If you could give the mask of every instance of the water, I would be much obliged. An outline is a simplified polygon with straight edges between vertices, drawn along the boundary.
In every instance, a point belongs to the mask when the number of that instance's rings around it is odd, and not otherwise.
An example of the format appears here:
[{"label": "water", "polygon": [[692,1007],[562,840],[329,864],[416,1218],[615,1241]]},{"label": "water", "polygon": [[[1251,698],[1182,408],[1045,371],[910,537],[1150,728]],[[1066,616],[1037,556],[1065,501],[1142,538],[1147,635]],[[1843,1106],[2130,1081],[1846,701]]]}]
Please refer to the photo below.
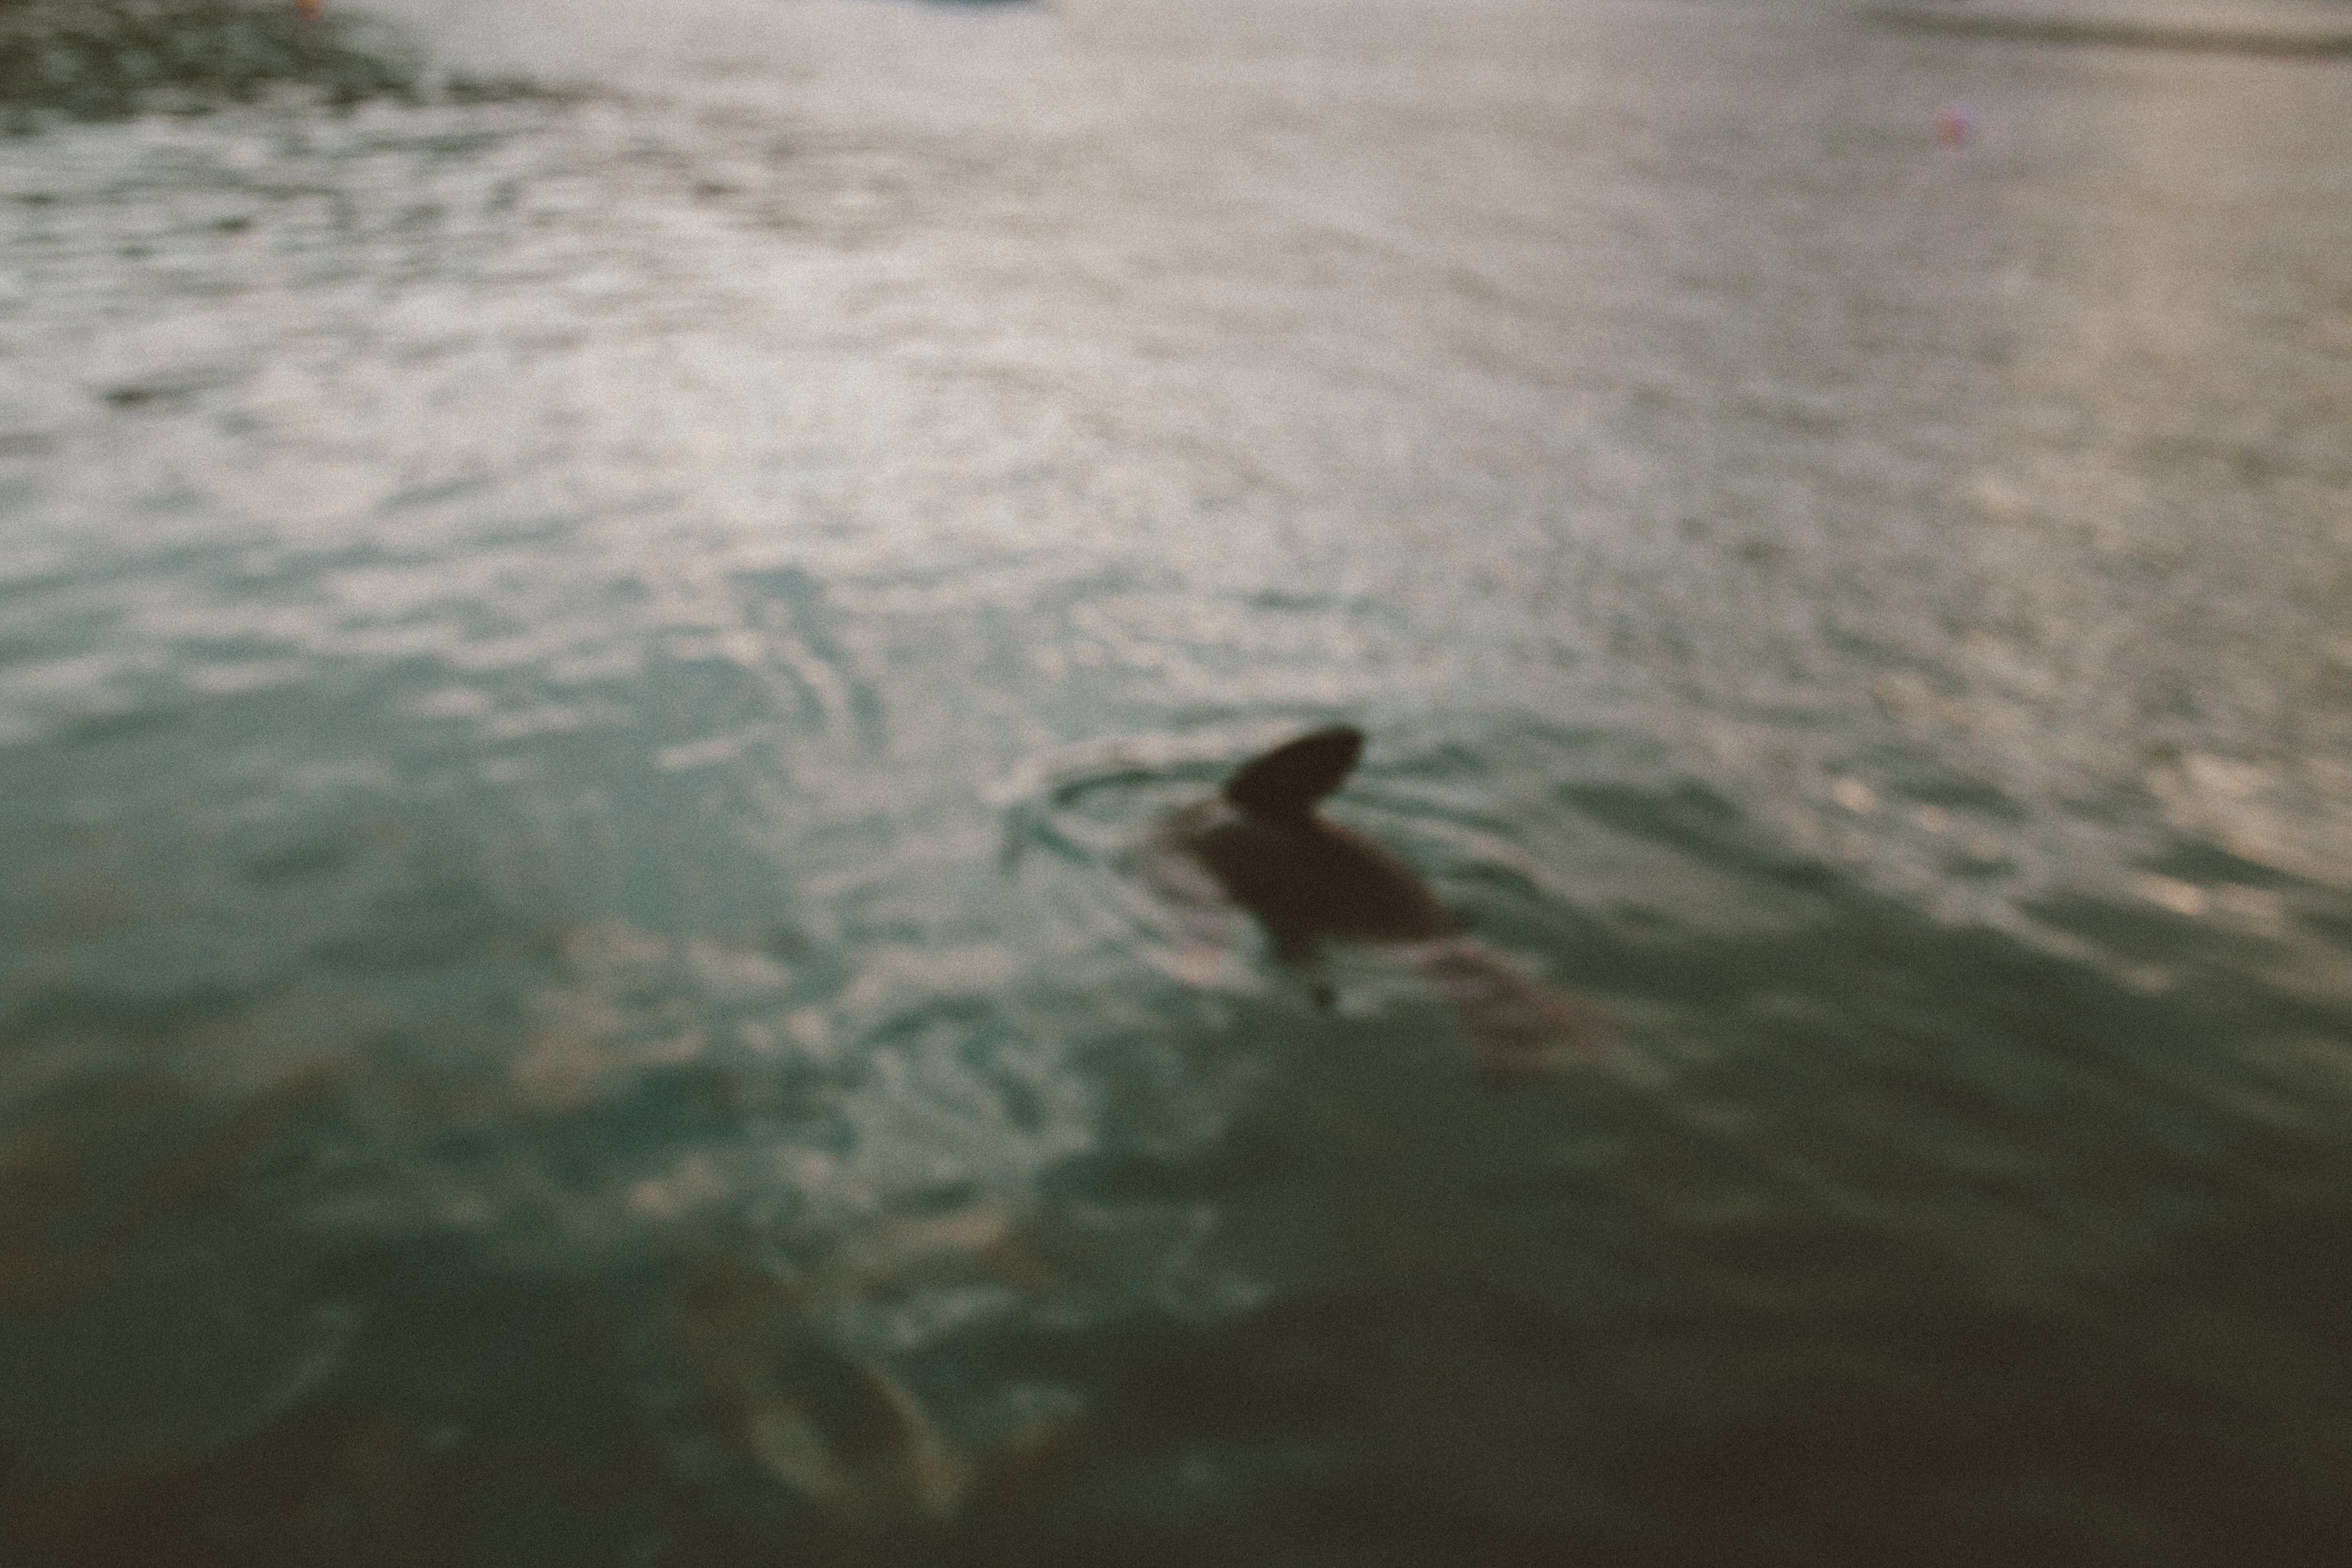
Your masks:
[{"label": "water", "polygon": [[[55,126],[0,145],[0,1560],[721,1564],[753,1560],[1376,1562],[2321,1562],[2350,1536],[2352,1144],[2352,98],[2340,64],[1928,36],[1819,4],[1062,0],[1047,7],[385,2],[437,68],[566,92]],[[1497,1095],[1427,988],[1376,954],[1335,954],[1328,1012],[1239,925],[1170,911],[1132,858],[1152,822],[1268,740],[1343,717],[1374,738],[1338,813],[1414,860],[1482,939],[1613,1021],[1597,1055]]]}]

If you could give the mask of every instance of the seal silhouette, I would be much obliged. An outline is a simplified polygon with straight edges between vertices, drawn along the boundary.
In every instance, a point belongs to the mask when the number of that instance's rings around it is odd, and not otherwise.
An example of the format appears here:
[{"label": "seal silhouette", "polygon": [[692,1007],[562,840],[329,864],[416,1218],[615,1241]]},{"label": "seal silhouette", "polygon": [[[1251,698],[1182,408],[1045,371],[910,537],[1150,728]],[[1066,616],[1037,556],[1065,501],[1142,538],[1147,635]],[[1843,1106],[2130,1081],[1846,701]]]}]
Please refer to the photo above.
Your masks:
[{"label": "seal silhouette", "polygon": [[1323,939],[1389,945],[1454,1004],[1491,1079],[1523,1077],[1563,1048],[1588,1046],[1602,1034],[1599,1020],[1581,1004],[1532,982],[1494,952],[1469,936],[1412,867],[1401,858],[1317,812],[1355,768],[1365,745],[1365,734],[1352,725],[1334,725],[1301,736],[1246,762],[1226,779],[1217,795],[1172,813],[1154,833],[1161,849],[1200,867],[1223,897],[1256,917],[1279,959],[1291,963],[1305,960]]}]

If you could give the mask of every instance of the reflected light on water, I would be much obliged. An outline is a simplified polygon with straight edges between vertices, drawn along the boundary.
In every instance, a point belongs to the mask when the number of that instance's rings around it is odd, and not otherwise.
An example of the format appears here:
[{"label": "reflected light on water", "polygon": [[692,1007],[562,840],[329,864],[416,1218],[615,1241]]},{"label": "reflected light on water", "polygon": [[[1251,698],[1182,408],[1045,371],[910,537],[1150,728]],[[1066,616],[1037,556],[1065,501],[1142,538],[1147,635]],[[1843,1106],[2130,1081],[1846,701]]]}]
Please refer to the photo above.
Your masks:
[{"label": "reflected light on water", "polygon": [[[2352,525],[2345,522],[2352,98],[2327,61],[1941,34],[1821,7],[1606,0],[1081,0],[977,8],[882,0],[381,0],[301,22],[257,0],[238,48],[308,38],[251,103],[44,106],[0,150],[0,1543],[41,1564],[438,1560],[723,1568],[790,1547],[814,1561],[1516,1561],[1889,1563],[1933,1539],[1982,1561],[2285,1562],[2344,1529],[2341,1259],[2352,1181]],[[1153,830],[1283,736],[1345,721],[1371,742],[1329,808],[1461,923],[1416,949],[1330,943],[1304,972],[1225,896],[1151,853]],[[1470,1035],[1551,1027],[1556,996],[1590,997],[1610,1033],[1494,1093]]]}]

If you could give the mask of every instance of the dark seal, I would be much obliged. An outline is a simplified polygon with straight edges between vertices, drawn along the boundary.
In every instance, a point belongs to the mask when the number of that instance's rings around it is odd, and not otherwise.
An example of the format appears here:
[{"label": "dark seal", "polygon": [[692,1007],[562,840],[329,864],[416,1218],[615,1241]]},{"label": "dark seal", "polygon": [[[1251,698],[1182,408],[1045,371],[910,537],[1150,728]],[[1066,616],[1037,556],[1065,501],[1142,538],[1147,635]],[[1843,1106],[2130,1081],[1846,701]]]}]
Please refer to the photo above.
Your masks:
[{"label": "dark seal", "polygon": [[1583,1006],[1534,983],[1492,951],[1468,937],[1414,869],[1396,855],[1319,815],[1318,807],[1343,785],[1362,753],[1366,736],[1354,726],[1336,725],[1299,736],[1247,762],[1225,781],[1217,796],[1178,811],[1163,821],[1154,836],[1160,853],[1200,868],[1223,898],[1250,912],[1263,927],[1278,958],[1295,963],[1308,958],[1320,939],[1390,944],[1456,1006],[1491,1078],[1524,1077],[1565,1048],[1588,1046],[1600,1037],[1599,1022]]}]

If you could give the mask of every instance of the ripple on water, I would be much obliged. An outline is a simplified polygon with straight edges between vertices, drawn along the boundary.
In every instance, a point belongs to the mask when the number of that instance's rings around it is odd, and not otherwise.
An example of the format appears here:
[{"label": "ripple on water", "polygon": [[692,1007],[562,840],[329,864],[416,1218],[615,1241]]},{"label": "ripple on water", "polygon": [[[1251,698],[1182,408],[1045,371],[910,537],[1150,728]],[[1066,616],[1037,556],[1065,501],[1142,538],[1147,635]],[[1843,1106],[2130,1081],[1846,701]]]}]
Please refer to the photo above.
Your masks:
[{"label": "ripple on water", "polygon": [[[1931,1537],[1988,1560],[2218,1560],[2339,1524],[2346,1025],[2338,321],[2342,95],[2274,63],[1990,53],[1801,19],[1647,7],[1128,5],[954,19],[915,7],[709,4],[621,51],[628,8],[534,9],[528,47],[602,62],[627,91],[63,128],[0,147],[0,1528],[69,1564],[120,1528],[261,1562],[383,1555],[728,1563],[787,1535],[817,1560],[869,1560],[891,1539],[995,1557],[1352,1560],[1897,1560]],[[1608,1011],[1606,1049],[1504,1096],[1482,1085],[1441,996],[1377,952],[1334,957],[1327,1009],[1226,910],[1141,848],[1159,817],[1293,728],[1348,718],[1375,742],[1335,811],[1409,859],[1495,950]],[[1939,148],[1929,110],[1966,90],[1984,135]],[[522,13],[435,9],[452,51]]]}]

